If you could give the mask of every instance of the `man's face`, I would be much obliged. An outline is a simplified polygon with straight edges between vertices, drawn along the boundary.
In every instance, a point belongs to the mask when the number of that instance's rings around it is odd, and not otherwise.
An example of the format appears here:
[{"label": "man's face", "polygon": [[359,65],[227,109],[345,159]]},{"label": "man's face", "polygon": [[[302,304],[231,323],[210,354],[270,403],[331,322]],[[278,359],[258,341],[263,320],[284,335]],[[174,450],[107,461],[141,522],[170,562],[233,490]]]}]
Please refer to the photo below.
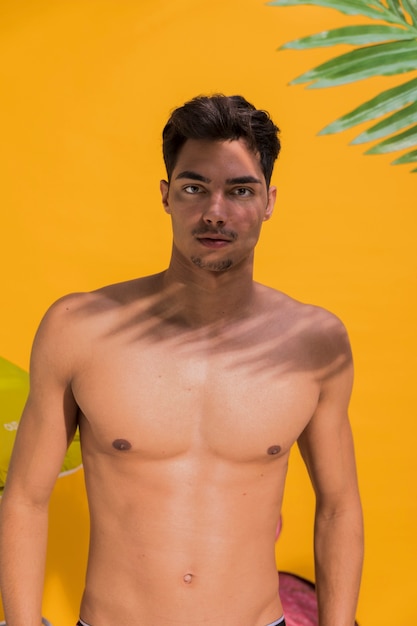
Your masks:
[{"label": "man's face", "polygon": [[223,141],[187,140],[181,150],[169,184],[161,180],[161,191],[164,208],[171,216],[173,231],[173,254],[190,261],[196,266],[211,271],[223,271],[244,261],[252,262],[254,248],[258,240],[262,223],[272,215],[276,191],[274,187],[267,188],[258,156],[248,149],[243,140]]}]

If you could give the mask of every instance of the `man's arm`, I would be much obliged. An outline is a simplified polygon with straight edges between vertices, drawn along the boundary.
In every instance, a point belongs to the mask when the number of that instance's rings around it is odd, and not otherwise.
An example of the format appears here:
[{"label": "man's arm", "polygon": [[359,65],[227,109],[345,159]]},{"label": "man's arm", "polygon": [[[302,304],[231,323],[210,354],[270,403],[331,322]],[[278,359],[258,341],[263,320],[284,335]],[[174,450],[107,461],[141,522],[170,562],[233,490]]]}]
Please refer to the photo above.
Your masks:
[{"label": "man's arm", "polygon": [[[354,626],[363,560],[363,533],[362,512],[358,488],[352,435],[347,412],[352,387],[353,371],[349,342],[341,324],[335,329],[330,338],[331,349],[323,347],[322,362],[326,361],[326,353],[329,357],[323,372],[320,398],[315,414],[299,439],[299,447],[309,472],[316,495],[315,536],[315,564],[320,626]],[[330,345],[328,336],[324,344]]]},{"label": "man's arm", "polygon": [[31,361],[31,388],[18,430],[3,497],[0,506],[0,582],[7,626],[40,626],[47,538],[49,499],[67,448],[76,430],[77,408],[70,389],[70,376],[72,356],[72,349],[66,337],[67,308],[62,301],[53,306],[41,324],[34,343]]}]

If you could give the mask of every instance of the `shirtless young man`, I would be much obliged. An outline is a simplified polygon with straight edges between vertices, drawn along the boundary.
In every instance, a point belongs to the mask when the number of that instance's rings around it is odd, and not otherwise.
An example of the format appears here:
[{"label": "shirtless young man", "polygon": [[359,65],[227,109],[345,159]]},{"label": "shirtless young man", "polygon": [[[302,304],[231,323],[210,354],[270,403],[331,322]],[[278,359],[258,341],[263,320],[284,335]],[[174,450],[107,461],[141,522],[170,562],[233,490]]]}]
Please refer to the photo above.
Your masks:
[{"label": "shirtless young man", "polygon": [[213,96],[195,99],[174,112],[164,131],[164,154],[169,180],[161,182],[162,204],[172,220],[173,246],[169,268],[160,274],[65,297],[52,306],[41,325],[34,344],[31,368],[31,391],[20,426],[1,510],[3,522],[0,571],[8,626],[40,626],[48,501],[67,447],[79,424],[91,520],[91,541],[80,623],[96,626],[262,626],[281,623],[283,611],[279,596],[274,547],[290,449],[298,441],[316,494],[315,554],[320,626],[354,626],[362,558],[362,521],[351,433],[347,413],[352,381],[351,355],[346,332],[338,319],[322,309],[302,304],[253,280],[254,249],[263,223],[272,215],[276,191],[269,181],[279,149],[277,130],[267,114],[238,97]]}]

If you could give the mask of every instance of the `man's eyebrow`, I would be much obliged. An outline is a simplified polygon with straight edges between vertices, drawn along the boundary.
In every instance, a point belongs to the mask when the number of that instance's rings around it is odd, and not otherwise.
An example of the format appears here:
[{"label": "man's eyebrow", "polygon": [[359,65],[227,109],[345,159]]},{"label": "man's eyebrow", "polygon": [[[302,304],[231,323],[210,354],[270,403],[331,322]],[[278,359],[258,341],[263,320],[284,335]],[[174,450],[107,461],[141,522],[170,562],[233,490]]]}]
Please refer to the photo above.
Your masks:
[{"label": "man's eyebrow", "polygon": [[[264,182],[262,180],[251,175],[245,175],[226,179],[226,184],[230,185],[234,185],[239,184],[243,185],[252,183],[253,184],[261,184]],[[176,176],[176,180],[181,179],[188,179],[207,183],[211,183],[211,179],[191,170],[186,170],[181,172]]]},{"label": "man's eyebrow", "polygon": [[185,178],[188,179],[194,180],[207,183],[210,183],[211,181],[210,179],[196,172],[190,171],[191,170],[186,170],[182,172],[181,172],[176,176],[176,180]]},{"label": "man's eyebrow", "polygon": [[251,183],[262,184],[262,180],[250,175],[245,175],[247,176],[243,176],[226,179],[226,184],[232,184],[230,185],[239,184],[247,184]]}]

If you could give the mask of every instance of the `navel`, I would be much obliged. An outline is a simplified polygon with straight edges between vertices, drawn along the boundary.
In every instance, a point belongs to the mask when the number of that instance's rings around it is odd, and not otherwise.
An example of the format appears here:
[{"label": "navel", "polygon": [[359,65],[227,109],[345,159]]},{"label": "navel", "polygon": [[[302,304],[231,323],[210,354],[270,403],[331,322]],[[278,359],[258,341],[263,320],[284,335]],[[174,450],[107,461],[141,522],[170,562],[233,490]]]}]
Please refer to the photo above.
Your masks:
[{"label": "navel", "polygon": [[192,574],[188,573],[184,575],[183,579],[184,583],[189,584],[192,582],[193,576]]},{"label": "navel", "polygon": [[120,451],[125,451],[129,450],[132,446],[130,442],[124,439],[115,439],[112,444],[114,448]]},{"label": "navel", "polygon": [[279,454],[280,451],[281,453],[281,446],[277,445],[272,445],[274,446],[270,446],[267,450],[267,454],[270,455],[275,455]]}]

